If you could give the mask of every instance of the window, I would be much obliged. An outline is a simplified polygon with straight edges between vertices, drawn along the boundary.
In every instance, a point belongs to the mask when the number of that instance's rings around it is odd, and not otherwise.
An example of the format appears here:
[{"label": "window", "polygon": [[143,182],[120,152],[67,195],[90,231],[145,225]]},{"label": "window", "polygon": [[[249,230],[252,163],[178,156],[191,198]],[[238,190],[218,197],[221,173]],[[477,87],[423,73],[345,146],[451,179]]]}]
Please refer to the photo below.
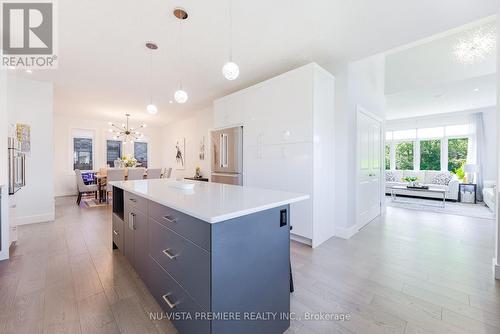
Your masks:
[{"label": "window", "polygon": [[391,146],[390,144],[386,144],[385,147],[385,168],[386,170],[390,170],[391,168]]},{"label": "window", "polygon": [[142,167],[148,167],[148,150],[147,143],[143,142],[134,142],[134,156],[135,158]]},{"label": "window", "polygon": [[110,167],[114,167],[114,161],[122,157],[122,143],[121,141],[113,140],[107,140],[107,144],[106,145],[107,149],[106,158],[107,163]]},{"label": "window", "polygon": [[421,140],[420,143],[420,170],[441,170],[441,140]]},{"label": "window", "polygon": [[86,170],[93,170],[93,140],[90,138],[83,138],[73,137],[73,169]]},{"label": "window", "polygon": [[416,137],[416,129],[411,129],[409,130],[405,130],[393,131],[393,139],[396,140],[406,140],[415,139]]},{"label": "window", "polygon": [[465,163],[467,159],[468,147],[468,138],[455,138],[448,140],[448,171],[455,172]]},{"label": "window", "polygon": [[396,170],[414,170],[414,142],[402,142],[395,145],[395,154]]},{"label": "window", "polygon": [[422,128],[417,130],[417,137],[421,139],[438,138],[442,138],[444,134],[444,128],[442,127],[437,127],[433,128]]}]

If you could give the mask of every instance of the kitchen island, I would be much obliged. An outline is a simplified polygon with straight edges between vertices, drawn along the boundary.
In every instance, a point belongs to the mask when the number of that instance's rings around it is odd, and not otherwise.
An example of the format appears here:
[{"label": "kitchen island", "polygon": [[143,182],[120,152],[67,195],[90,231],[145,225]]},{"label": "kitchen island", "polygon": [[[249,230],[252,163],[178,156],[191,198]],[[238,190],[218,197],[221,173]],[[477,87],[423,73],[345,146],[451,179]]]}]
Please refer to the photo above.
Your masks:
[{"label": "kitchen island", "polygon": [[179,333],[282,333],[289,327],[290,297],[289,289],[290,269],[290,227],[291,217],[289,204],[308,199],[306,195],[254,188],[195,181],[193,189],[181,189],[187,182],[166,179],[113,182],[113,248],[119,249],[130,262],[164,311],[170,316]]}]

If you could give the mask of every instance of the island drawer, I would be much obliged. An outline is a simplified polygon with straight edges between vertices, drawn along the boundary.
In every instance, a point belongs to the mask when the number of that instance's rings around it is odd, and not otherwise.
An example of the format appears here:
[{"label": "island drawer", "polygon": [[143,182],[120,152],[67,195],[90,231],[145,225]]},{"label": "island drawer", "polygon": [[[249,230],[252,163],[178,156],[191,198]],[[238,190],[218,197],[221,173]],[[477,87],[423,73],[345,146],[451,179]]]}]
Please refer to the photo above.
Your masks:
[{"label": "island drawer", "polygon": [[200,305],[206,309],[210,309],[210,254],[206,251],[164,226],[150,218],[149,225],[149,251],[151,256],[181,285],[186,289],[189,293]]},{"label": "island drawer", "polygon": [[148,201],[148,200],[143,197],[135,195],[135,194],[129,192],[125,192],[124,195],[124,202],[125,206],[131,205],[138,210],[144,212],[142,213],[147,213]]},{"label": "island drawer", "polygon": [[175,210],[152,201],[150,201],[149,210],[149,215],[158,222],[162,224],[208,251],[210,251],[210,224],[204,221],[195,218]]},{"label": "island drawer", "polygon": [[192,319],[177,319],[173,313],[172,321],[179,333],[198,333],[196,334],[210,333],[210,322],[206,320],[196,320],[203,311],[201,307],[193,301],[183,288],[166,272],[162,268],[151,256],[149,259],[149,287],[150,291],[159,304],[166,313],[175,312],[180,316],[188,314]]},{"label": "island drawer", "polygon": [[123,221],[117,214],[113,213],[112,216],[112,235],[113,241],[117,248],[121,250],[123,252],[124,235],[123,234],[124,223]]}]

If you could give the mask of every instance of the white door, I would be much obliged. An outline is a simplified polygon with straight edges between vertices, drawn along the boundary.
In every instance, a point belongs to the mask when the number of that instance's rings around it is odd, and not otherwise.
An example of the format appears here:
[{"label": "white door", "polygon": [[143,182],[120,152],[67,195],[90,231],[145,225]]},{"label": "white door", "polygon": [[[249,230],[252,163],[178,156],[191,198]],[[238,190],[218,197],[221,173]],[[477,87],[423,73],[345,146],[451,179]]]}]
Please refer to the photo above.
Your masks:
[{"label": "white door", "polygon": [[381,122],[373,117],[362,111],[358,111],[357,119],[358,145],[358,226],[362,227],[381,214]]}]

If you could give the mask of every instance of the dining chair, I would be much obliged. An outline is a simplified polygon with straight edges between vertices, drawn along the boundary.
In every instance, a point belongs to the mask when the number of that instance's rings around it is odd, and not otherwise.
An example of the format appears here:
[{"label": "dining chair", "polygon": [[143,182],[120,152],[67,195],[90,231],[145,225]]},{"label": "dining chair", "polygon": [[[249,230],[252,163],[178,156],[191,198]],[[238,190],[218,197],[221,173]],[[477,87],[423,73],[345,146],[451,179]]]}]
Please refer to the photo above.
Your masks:
[{"label": "dining chair", "polygon": [[162,169],[160,168],[148,168],[147,173],[147,179],[160,179],[161,177]]},{"label": "dining chair", "polygon": [[144,179],[144,176],[146,169],[142,167],[138,168],[129,168],[128,171],[128,176],[127,180],[140,180]]},{"label": "dining chair", "polygon": [[170,178],[171,176],[172,169],[171,167],[167,167],[166,169],[165,167],[163,174],[163,178]]},{"label": "dining chair", "polygon": [[109,182],[116,181],[124,181],[125,179],[125,173],[126,169],[124,168],[111,168],[107,170],[106,193],[107,202],[109,203],[109,194],[112,190],[112,186]]},{"label": "dining chair", "polygon": [[76,177],[77,187],[78,194],[76,203],[80,206],[81,199],[83,194],[88,193],[94,193],[96,200],[97,198],[98,187],[97,184],[85,184],[82,174],[81,170],[76,169],[75,172]]}]

